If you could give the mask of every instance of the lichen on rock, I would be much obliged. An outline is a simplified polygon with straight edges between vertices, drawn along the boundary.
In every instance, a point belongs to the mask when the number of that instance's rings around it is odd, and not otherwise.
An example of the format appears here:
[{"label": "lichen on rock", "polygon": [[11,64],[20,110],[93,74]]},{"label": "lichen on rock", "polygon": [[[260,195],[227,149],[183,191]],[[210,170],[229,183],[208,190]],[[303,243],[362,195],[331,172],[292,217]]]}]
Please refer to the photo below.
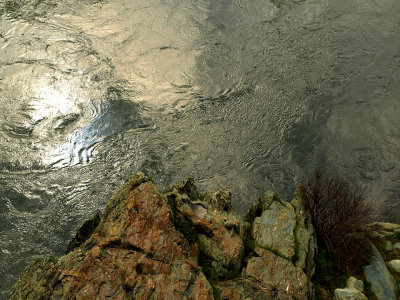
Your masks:
[{"label": "lichen on rock", "polygon": [[168,192],[160,193],[150,178],[139,172],[131,177],[109,200],[101,219],[90,222],[77,232],[78,239],[71,243],[67,254],[56,259],[35,262],[24,271],[12,290],[10,299],[35,299],[39,298],[86,299],[102,298],[129,299],[313,299],[313,291],[307,259],[314,256],[315,246],[312,242],[315,236],[300,205],[282,202],[277,194],[269,192],[252,207],[245,218],[241,218],[232,208],[230,191],[226,189],[199,194],[191,178],[174,185]]}]

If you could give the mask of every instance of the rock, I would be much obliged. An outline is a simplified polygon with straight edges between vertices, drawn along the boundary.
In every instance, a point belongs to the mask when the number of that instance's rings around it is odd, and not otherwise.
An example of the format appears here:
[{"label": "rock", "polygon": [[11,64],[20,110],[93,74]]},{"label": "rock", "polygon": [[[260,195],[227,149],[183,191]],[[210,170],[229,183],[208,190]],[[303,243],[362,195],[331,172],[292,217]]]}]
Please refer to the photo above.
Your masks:
[{"label": "rock", "polygon": [[400,224],[389,223],[381,222],[374,222],[372,223],[367,225],[367,227],[373,230],[373,235],[378,238],[390,237],[394,237],[398,236],[398,232],[400,231]]},{"label": "rock", "polygon": [[173,186],[171,190],[163,194],[159,192],[150,178],[139,172],[130,178],[109,200],[102,218],[98,216],[87,222],[77,232],[77,236],[70,244],[68,253],[64,256],[35,262],[24,271],[12,289],[10,299],[92,299],[96,298],[133,299],[314,299],[314,291],[310,278],[313,272],[316,247],[315,234],[308,215],[304,211],[299,198],[291,204],[282,202],[277,194],[267,192],[263,200],[259,199],[243,220],[233,209],[229,190],[217,190],[200,196],[191,178]]},{"label": "rock", "polygon": [[177,297],[187,299],[212,299],[212,287],[197,264],[196,249],[189,244],[174,226],[171,220],[172,213],[166,199],[155,187],[149,178],[138,172],[107,202],[104,216],[97,228],[88,240],[79,247],[55,261],[35,263],[26,269],[12,289],[10,299],[30,298],[35,299],[43,298],[68,299],[76,298],[84,299],[107,298],[129,299],[133,297],[137,299],[173,299]]},{"label": "rock", "polygon": [[334,294],[334,299],[337,300],[363,300],[368,298],[362,293],[363,291],[363,283],[361,280],[357,280],[355,277],[351,276],[348,280],[346,286],[346,288],[340,289],[335,289]]},{"label": "rock", "polygon": [[389,262],[386,263],[389,268],[400,274],[400,260],[396,259],[398,260],[393,260]]},{"label": "rock", "polygon": [[248,216],[244,219],[253,220],[252,237],[256,246],[261,248],[268,249],[294,262],[296,266],[304,270],[307,276],[311,278],[315,270],[315,257],[317,250],[317,244],[315,231],[311,221],[311,216],[305,212],[298,190],[297,190],[294,198],[291,203],[282,202],[278,194],[269,191],[265,193],[264,198],[253,205],[249,210]]},{"label": "rock", "polygon": [[295,210],[297,223],[296,226],[295,237],[297,253],[296,252],[297,258],[295,264],[296,266],[301,268],[305,271],[306,275],[310,278],[314,275],[316,262],[315,261],[315,256],[317,252],[317,241],[315,231],[312,222],[310,214],[306,212],[304,207],[300,196],[299,187],[295,191],[295,196],[292,200],[291,203]]},{"label": "rock", "polygon": [[359,280],[352,276],[351,275],[347,281],[346,287],[351,289],[355,289],[359,291],[359,292],[363,292],[364,288],[363,285],[363,281],[361,280]]},{"label": "rock", "polygon": [[311,282],[301,268],[294,266],[291,261],[276,255],[271,251],[262,249],[258,249],[257,253],[259,256],[250,259],[244,272],[244,276],[255,279],[260,282],[264,282],[267,286],[274,287],[275,289],[283,294],[287,294],[298,299],[312,299],[313,295],[313,288]]},{"label": "rock", "polygon": [[295,255],[295,241],[294,232],[296,225],[296,216],[294,208],[288,203],[281,201],[279,195],[269,191],[265,193],[263,204],[264,205],[262,214],[254,219],[252,234],[257,246],[277,251],[290,260]]},{"label": "rock", "polygon": [[341,289],[335,289],[334,294],[334,299],[337,300],[366,300],[367,298],[366,296],[356,289],[350,288],[345,288]]},{"label": "rock", "polygon": [[[174,218],[175,226],[180,229],[185,236],[191,236],[191,242],[198,245],[201,255],[201,263],[205,274],[213,279],[223,278],[227,273],[238,272],[241,266],[244,250],[244,245],[243,241],[247,227],[245,223],[233,209],[231,205],[231,196],[229,190],[218,190],[211,192],[207,192],[203,197],[199,198],[192,180],[187,180],[173,187],[173,191],[167,194],[168,199],[174,208]],[[186,231],[193,229],[192,234]]]},{"label": "rock", "polygon": [[394,249],[400,249],[400,243],[398,242],[396,242],[394,246]]},{"label": "rock", "polygon": [[71,252],[74,248],[78,247],[86,241],[92,234],[97,227],[100,222],[101,219],[99,214],[98,213],[95,215],[90,219],[85,222],[84,223],[77,231],[75,236],[70,242],[67,247],[66,253],[67,253]]},{"label": "rock", "polygon": [[289,294],[283,293],[271,287],[261,286],[257,280],[249,278],[248,279],[238,278],[239,279],[230,280],[217,283],[214,287],[214,297],[217,299],[255,299],[264,300],[287,299],[294,299]]},{"label": "rock", "polygon": [[371,285],[371,290],[375,295],[378,299],[387,300],[396,299],[395,294],[395,281],[393,277],[388,270],[383,260],[381,255],[375,246],[371,245],[373,253],[373,255],[370,260],[370,264],[364,268],[364,272],[366,279]]},{"label": "rock", "polygon": [[385,250],[387,251],[391,251],[393,248],[393,246],[391,242],[390,241],[386,241],[385,244]]},{"label": "rock", "polygon": [[383,231],[392,232],[396,230],[400,230],[400,224],[391,223],[383,222],[374,222],[368,225],[371,226],[377,227],[377,229]]},{"label": "rock", "polygon": [[[282,299],[288,297],[303,299],[312,299],[314,294],[313,287],[310,280],[314,267],[314,258],[316,246],[316,240],[314,230],[307,215],[305,214],[299,198],[295,197],[293,204],[282,202],[278,194],[268,191],[265,194],[262,200],[260,199],[250,208],[245,220],[251,223],[250,237],[253,247],[254,256],[249,259],[243,273],[243,278],[254,279],[268,286],[270,290],[275,292],[276,299]],[[306,271],[308,267],[310,276],[307,277]]]}]

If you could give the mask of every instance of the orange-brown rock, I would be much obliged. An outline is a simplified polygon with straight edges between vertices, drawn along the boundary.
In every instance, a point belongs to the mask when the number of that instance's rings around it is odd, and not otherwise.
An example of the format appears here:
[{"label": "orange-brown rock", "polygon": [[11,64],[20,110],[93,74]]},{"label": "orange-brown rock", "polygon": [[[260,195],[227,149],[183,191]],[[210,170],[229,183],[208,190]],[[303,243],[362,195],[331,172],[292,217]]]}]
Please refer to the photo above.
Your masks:
[{"label": "orange-brown rock", "polygon": [[[104,217],[91,238],[80,247],[55,261],[36,262],[25,271],[11,292],[11,299],[25,298],[30,299],[48,298],[61,299],[93,299],[98,298],[129,299],[133,296],[137,299],[212,299],[212,287],[197,265],[197,258],[192,255],[191,247],[182,234],[174,226],[171,220],[171,210],[166,199],[155,187],[148,177],[139,172],[131,178],[112,198],[107,204]],[[39,283],[35,279],[40,278]]]},{"label": "orange-brown rock", "polygon": [[[291,229],[287,226],[276,226],[275,223],[286,224],[282,218],[272,218],[260,217],[267,215],[283,215],[284,209],[290,208],[291,213],[289,222],[303,226],[304,222],[300,222],[298,209],[293,209],[272,197],[256,203],[244,220],[232,208],[228,189],[199,194],[191,179],[183,181],[164,194],[159,192],[150,178],[141,173],[137,173],[129,179],[107,203],[103,218],[98,216],[84,224],[68,247],[68,253],[63,256],[35,262],[24,271],[12,290],[10,299],[230,299],[298,299],[313,298],[312,287],[306,274],[303,259],[300,267],[285,255],[279,255],[279,251],[295,251],[299,247],[307,258],[309,236],[298,234],[302,228]],[[267,228],[272,228],[274,251],[263,249],[270,244],[261,244],[261,237],[268,235]],[[285,232],[289,233],[289,244],[278,240],[285,238]],[[300,240],[303,236],[307,236],[302,245]],[[300,247],[292,246],[297,242]],[[277,205],[271,205],[275,200]]]}]

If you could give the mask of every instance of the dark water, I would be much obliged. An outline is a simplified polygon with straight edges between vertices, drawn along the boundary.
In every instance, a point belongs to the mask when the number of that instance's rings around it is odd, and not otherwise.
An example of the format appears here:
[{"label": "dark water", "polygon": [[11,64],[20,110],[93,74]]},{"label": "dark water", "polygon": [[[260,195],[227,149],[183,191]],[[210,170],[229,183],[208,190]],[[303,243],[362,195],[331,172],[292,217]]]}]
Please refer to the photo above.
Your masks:
[{"label": "dark water", "polygon": [[131,174],[140,169],[153,176],[161,189],[188,176],[194,177],[201,190],[228,186],[233,194],[234,206],[242,213],[265,189],[274,189],[289,200],[298,181],[317,166],[322,166],[368,188],[377,210],[385,220],[400,221],[400,2],[396,0],[281,0],[161,1],[3,0],[0,6],[0,298],[7,298],[7,291],[27,264],[35,257],[62,254],[77,226],[94,213],[102,210],[109,196]]}]

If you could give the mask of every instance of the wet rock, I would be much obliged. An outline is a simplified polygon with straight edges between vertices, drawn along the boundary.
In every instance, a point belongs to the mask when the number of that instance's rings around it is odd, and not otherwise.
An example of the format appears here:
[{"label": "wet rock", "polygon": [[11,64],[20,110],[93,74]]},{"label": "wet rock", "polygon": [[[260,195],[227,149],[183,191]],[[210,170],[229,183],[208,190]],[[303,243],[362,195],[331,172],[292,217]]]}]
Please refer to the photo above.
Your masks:
[{"label": "wet rock", "polygon": [[385,300],[396,299],[395,294],[395,281],[393,277],[388,270],[385,264],[381,255],[375,246],[371,245],[373,253],[373,255],[370,260],[370,264],[364,268],[364,272],[366,279],[371,285],[371,290],[375,295],[379,299]]}]

